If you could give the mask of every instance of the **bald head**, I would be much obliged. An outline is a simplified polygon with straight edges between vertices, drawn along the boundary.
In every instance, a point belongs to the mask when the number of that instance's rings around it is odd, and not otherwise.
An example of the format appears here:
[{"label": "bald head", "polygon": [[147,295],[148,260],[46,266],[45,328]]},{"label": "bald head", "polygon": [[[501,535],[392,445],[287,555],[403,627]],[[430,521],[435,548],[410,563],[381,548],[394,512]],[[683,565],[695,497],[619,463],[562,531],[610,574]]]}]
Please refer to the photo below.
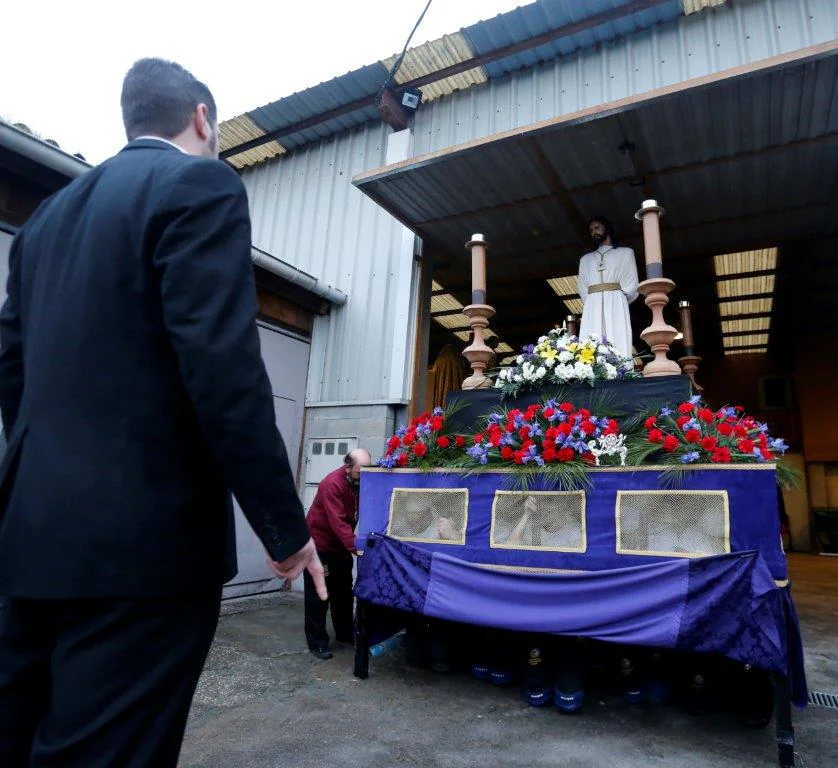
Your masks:
[{"label": "bald head", "polygon": [[351,482],[356,483],[359,479],[362,467],[372,465],[371,456],[367,450],[360,448],[356,448],[348,452],[344,459],[344,464],[346,468],[347,475]]}]

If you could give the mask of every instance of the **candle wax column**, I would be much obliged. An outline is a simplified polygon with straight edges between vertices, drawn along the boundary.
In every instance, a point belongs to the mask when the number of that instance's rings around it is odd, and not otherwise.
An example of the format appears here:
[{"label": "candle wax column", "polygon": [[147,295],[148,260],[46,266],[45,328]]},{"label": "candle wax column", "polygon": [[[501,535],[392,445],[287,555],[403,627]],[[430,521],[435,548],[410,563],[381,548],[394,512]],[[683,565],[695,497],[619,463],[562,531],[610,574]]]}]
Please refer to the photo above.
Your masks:
[{"label": "candle wax column", "polygon": [[472,262],[472,293],[471,304],[486,304],[486,242],[483,234],[474,234],[466,247],[471,248]]},{"label": "candle wax column", "polygon": [[681,331],[683,335],[683,342],[686,355],[691,356],[694,354],[694,339],[691,318],[691,309],[689,301],[683,300],[679,302],[679,306],[681,325]]}]

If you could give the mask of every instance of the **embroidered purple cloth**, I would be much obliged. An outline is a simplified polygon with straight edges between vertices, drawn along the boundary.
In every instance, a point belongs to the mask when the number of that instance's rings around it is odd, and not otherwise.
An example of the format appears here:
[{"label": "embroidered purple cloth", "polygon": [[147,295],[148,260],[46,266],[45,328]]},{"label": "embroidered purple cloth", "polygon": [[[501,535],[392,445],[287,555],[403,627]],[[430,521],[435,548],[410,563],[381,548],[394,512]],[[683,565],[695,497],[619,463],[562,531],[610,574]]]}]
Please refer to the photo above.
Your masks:
[{"label": "embroidered purple cloth", "polygon": [[451,621],[516,630],[566,634],[628,644],[716,653],[790,676],[794,703],[805,707],[807,694],[799,630],[788,588],[778,588],[767,564],[757,551],[690,559],[675,559],[641,565],[579,573],[537,573],[505,569],[472,563],[446,553],[427,549],[380,535],[371,535],[359,563],[355,595],[374,604]]}]

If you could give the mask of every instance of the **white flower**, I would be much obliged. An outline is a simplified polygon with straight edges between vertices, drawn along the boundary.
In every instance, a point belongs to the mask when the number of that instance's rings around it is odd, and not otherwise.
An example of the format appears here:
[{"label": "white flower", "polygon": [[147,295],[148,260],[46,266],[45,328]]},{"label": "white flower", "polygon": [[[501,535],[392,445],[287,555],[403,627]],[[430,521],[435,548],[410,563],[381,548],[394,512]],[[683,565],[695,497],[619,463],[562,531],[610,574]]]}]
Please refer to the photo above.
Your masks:
[{"label": "white flower", "polygon": [[573,374],[581,380],[590,379],[594,378],[593,366],[580,362],[576,362],[573,367]]},{"label": "white flower", "polygon": [[536,374],[535,374],[538,379],[543,378],[546,374],[546,368],[542,366],[537,369]]},{"label": "white flower", "polygon": [[570,352],[565,350],[565,351],[560,352],[559,357],[559,361],[562,363],[568,363],[574,359],[574,355]]},{"label": "white flower", "polygon": [[518,355],[516,359],[517,364],[520,365],[524,362],[524,356],[522,355]]},{"label": "white flower", "polygon": [[501,379],[502,378],[498,378],[495,383],[494,386],[496,388],[500,388],[502,387],[504,383]]},{"label": "white flower", "polygon": [[599,355],[596,359],[596,362],[601,365],[605,363],[606,361],[605,357],[603,355]]},{"label": "white flower", "polygon": [[545,359],[544,364],[545,366],[550,367],[554,366],[556,362],[556,358],[550,358],[546,360]]},{"label": "white flower", "polygon": [[609,354],[610,350],[608,346],[603,344],[600,344],[597,350],[600,355]]},{"label": "white flower", "polygon": [[540,336],[538,339],[537,344],[543,344],[548,341],[548,337],[546,336]]},{"label": "white flower", "polygon": [[617,368],[609,363],[605,363],[604,367],[606,379],[611,380],[618,378],[618,372]]},{"label": "white flower", "polygon": [[557,377],[560,381],[566,381],[573,377],[574,370],[572,365],[560,364],[556,369],[555,373]]},{"label": "white flower", "polygon": [[515,382],[519,382],[518,383],[522,382],[523,378],[520,374],[515,374],[514,377]]}]

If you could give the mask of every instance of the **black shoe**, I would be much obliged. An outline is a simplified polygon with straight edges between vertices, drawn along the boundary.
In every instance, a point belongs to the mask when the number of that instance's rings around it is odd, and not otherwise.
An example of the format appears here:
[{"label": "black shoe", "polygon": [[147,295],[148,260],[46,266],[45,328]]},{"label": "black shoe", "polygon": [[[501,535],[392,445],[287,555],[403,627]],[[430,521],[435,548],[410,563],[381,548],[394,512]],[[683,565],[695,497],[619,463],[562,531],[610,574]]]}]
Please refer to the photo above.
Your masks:
[{"label": "black shoe", "polygon": [[314,649],[310,649],[310,652],[317,658],[321,660],[329,660],[333,658],[332,652],[325,648],[316,648]]}]

